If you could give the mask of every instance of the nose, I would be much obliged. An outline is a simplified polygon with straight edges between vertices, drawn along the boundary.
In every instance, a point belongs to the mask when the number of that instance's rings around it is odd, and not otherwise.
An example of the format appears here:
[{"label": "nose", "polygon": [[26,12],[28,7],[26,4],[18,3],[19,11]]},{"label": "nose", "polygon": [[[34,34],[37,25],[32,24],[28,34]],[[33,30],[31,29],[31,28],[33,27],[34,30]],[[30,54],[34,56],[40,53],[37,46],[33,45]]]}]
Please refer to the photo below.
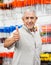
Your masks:
[{"label": "nose", "polygon": [[29,22],[31,22],[31,19],[29,17]]}]

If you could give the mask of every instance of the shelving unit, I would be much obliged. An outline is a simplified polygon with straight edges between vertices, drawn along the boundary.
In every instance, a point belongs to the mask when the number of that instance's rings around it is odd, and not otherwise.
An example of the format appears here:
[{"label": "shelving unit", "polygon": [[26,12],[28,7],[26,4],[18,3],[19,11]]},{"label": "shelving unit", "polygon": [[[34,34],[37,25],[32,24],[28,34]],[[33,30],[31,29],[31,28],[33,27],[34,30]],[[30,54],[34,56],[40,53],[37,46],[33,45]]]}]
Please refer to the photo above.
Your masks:
[{"label": "shelving unit", "polygon": [[[40,54],[40,57],[42,65],[51,65],[51,24],[46,24],[48,25],[44,25],[40,28],[42,28],[41,36],[42,40],[42,48],[44,48],[45,52],[44,50],[43,53]],[[43,47],[43,46],[44,46],[45,47]],[[48,50],[45,50],[46,49]]]}]

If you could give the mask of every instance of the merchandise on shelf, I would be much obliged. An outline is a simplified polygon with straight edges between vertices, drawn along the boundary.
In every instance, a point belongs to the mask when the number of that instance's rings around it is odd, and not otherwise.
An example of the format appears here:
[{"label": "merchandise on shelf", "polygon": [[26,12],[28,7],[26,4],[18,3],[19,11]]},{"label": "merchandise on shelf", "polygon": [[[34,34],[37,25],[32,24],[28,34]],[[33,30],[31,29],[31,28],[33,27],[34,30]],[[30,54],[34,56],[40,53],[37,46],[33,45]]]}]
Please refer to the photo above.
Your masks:
[{"label": "merchandise on shelf", "polygon": [[0,58],[1,60],[0,61],[2,61],[2,65],[11,65],[14,52],[3,52],[1,53],[0,51]]},{"label": "merchandise on shelf", "polygon": [[47,52],[45,53],[41,53],[40,56],[41,61],[51,61],[51,53]]},{"label": "merchandise on shelf", "polygon": [[41,33],[40,32],[42,41],[43,45],[45,42],[45,44],[50,43],[51,45],[51,24],[47,24],[49,25],[44,25],[40,28],[42,28],[42,32]]},{"label": "merchandise on shelf", "polygon": [[3,3],[3,0],[0,0],[0,9],[12,9],[18,7],[31,6],[31,5],[40,4],[51,4],[51,0],[15,0],[9,3]]}]

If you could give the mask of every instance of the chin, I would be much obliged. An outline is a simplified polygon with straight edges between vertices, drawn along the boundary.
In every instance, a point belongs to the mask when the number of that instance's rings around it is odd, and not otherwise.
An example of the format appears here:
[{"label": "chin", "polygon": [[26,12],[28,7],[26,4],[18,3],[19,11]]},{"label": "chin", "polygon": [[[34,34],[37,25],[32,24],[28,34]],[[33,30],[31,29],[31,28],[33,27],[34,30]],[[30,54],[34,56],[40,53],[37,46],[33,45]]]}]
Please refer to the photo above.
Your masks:
[{"label": "chin", "polygon": [[29,29],[31,29],[35,26],[28,26],[27,24],[27,28]]}]

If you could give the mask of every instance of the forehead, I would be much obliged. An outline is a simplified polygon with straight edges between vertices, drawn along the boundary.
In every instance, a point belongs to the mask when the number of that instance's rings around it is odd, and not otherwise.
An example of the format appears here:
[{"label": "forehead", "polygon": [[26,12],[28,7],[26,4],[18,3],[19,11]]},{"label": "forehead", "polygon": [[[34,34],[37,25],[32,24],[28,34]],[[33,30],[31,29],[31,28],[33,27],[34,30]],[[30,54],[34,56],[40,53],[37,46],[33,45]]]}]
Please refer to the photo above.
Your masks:
[{"label": "forehead", "polygon": [[35,12],[31,11],[33,12],[27,11],[24,13],[24,17],[29,16],[27,17],[34,16],[35,16]]}]

